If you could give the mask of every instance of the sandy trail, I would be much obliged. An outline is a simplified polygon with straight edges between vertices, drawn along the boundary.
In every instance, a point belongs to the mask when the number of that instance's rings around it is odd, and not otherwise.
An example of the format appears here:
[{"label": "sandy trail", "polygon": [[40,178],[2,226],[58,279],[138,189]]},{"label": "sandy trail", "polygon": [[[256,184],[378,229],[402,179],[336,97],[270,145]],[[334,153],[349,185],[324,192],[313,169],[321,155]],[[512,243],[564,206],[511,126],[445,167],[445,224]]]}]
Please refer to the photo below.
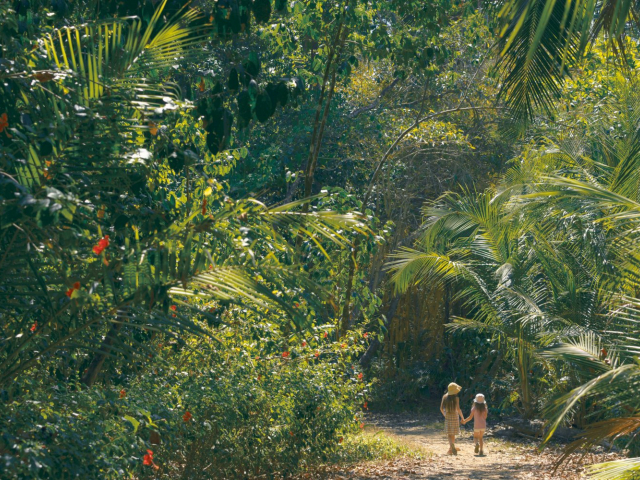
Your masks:
[{"label": "sandy trail", "polygon": [[371,479],[375,478],[400,479],[494,480],[503,479],[535,479],[539,480],[556,479],[575,479],[584,478],[584,465],[613,459],[616,455],[604,454],[573,455],[558,471],[553,472],[553,465],[559,456],[559,447],[548,449],[541,453],[537,449],[537,443],[526,439],[510,441],[505,441],[493,436],[494,429],[490,425],[485,439],[484,456],[474,454],[473,431],[472,422],[461,428],[461,434],[456,443],[458,450],[458,456],[447,455],[448,442],[443,433],[444,425],[443,419],[433,415],[370,415],[367,420],[369,432],[375,432],[381,430],[407,444],[416,447],[425,452],[425,458],[420,460],[404,458],[389,462],[372,462],[351,467],[334,473],[331,478]]}]

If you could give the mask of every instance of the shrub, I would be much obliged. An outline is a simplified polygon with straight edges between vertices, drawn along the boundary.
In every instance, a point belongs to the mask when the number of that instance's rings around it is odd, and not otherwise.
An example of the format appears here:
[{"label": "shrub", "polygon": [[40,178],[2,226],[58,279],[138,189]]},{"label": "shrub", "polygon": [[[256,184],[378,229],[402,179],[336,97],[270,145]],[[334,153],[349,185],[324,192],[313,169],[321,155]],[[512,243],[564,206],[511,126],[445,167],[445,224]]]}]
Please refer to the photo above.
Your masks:
[{"label": "shrub", "polygon": [[348,434],[359,430],[366,389],[364,379],[352,361],[363,342],[351,338],[335,344],[320,334],[282,351],[271,338],[269,347],[234,336],[223,344],[197,337],[188,339],[184,348],[156,343],[160,353],[147,369],[121,376],[122,384],[87,388],[79,384],[57,384],[45,376],[37,384],[25,381],[19,401],[7,403],[5,413],[0,420],[0,450],[3,474],[10,478],[120,478],[128,476],[147,478],[183,476],[187,478],[239,478],[267,474],[288,475],[335,458]]}]

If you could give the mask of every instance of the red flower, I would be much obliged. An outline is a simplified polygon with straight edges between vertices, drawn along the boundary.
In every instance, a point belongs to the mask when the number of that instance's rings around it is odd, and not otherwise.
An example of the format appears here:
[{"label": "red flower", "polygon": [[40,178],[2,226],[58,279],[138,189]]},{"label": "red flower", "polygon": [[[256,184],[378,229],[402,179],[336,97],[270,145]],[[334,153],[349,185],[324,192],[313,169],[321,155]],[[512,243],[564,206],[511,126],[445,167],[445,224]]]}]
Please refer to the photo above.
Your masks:
[{"label": "red flower", "polygon": [[320,351],[316,351],[314,355],[317,359],[318,358],[320,353],[318,352]]},{"label": "red flower", "polygon": [[182,418],[184,422],[189,422],[192,418],[192,414],[188,411],[186,411]]},{"label": "red flower", "polygon": [[257,378],[258,381],[262,380],[261,379],[261,375],[258,375]]},{"label": "red flower", "polygon": [[294,305],[295,308],[299,308],[300,306],[301,305],[297,302],[295,302]]},{"label": "red flower", "polygon": [[341,348],[347,348],[347,344],[343,344],[345,343],[341,344]]},{"label": "red flower", "polygon": [[6,128],[9,126],[7,113],[3,113],[0,117],[0,133]]},{"label": "red flower", "polygon": [[604,358],[606,357],[608,353],[606,349],[604,348],[602,348],[600,352],[602,357]]},{"label": "red flower", "polygon": [[126,396],[126,392],[123,388],[119,393],[119,398],[121,399],[125,397]]},{"label": "red flower", "polygon": [[98,244],[93,247],[93,251],[96,255],[100,255],[109,245],[109,236],[107,235],[100,240],[99,240]]},{"label": "red flower", "polygon": [[324,336],[322,337],[327,338],[328,335],[327,332],[324,332]]},{"label": "red flower", "polygon": [[343,439],[343,437],[339,437],[338,442],[338,443],[342,443]]},{"label": "red flower", "polygon": [[303,341],[302,343],[302,347],[306,347],[307,345],[306,341]]},{"label": "red flower", "polygon": [[147,450],[147,454],[144,455],[143,460],[143,464],[149,466],[153,465],[153,453],[151,450]]},{"label": "red flower", "polygon": [[360,426],[361,429],[364,429],[364,423],[361,423]]},{"label": "red flower", "polygon": [[289,432],[290,436],[294,436],[293,432],[291,431]]},{"label": "red flower", "polygon": [[75,290],[79,290],[81,285],[80,286],[80,282],[76,282],[72,285],[74,286],[68,290],[67,289],[66,296],[67,296],[71,299],[72,295]]},{"label": "red flower", "polygon": [[177,309],[176,305],[171,305],[170,308],[172,311],[176,311]]},{"label": "red flower", "polygon": [[363,406],[365,410],[368,410],[368,403],[369,402],[365,401]]},{"label": "red flower", "polygon": [[32,326],[30,329],[31,332],[35,332],[35,331],[37,327],[37,320]]},{"label": "red flower", "polygon": [[358,379],[361,380],[363,379],[363,374],[362,372],[358,374]]},{"label": "red flower", "polygon": [[282,353],[282,357],[284,358],[288,358],[290,356],[290,352],[286,351]]},{"label": "red flower", "polygon": [[203,201],[202,206],[202,214],[203,216],[206,215],[207,200],[206,197]]},{"label": "red flower", "polygon": [[366,331],[363,335],[363,336],[365,339],[368,338],[368,334]]}]

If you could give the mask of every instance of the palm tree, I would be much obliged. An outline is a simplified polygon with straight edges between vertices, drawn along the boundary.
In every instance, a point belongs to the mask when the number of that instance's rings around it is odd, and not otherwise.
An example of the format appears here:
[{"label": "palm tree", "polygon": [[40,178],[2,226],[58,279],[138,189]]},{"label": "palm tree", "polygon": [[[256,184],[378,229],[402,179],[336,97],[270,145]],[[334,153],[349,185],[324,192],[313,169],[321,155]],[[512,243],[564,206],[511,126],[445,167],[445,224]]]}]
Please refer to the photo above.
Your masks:
[{"label": "palm tree", "polygon": [[[526,362],[534,358],[559,360],[573,368],[576,378],[589,381],[561,395],[545,409],[553,421],[549,437],[586,397],[598,402],[600,416],[566,452],[593,445],[605,438],[633,437],[638,426],[637,388],[638,384],[638,342],[636,325],[640,316],[637,295],[639,285],[640,181],[639,171],[640,151],[640,105],[635,84],[618,84],[613,100],[603,106],[601,118],[585,132],[568,131],[516,160],[495,192],[448,194],[424,210],[427,216],[422,237],[413,249],[400,250],[390,264],[397,289],[402,291],[419,282],[451,282],[458,290],[458,297],[465,302],[470,319],[456,319],[456,328],[489,328],[511,341],[519,375],[522,405],[527,413]],[[596,478],[631,478],[640,466],[637,458],[595,466],[591,470]]]},{"label": "palm tree", "polygon": [[[393,273],[392,280],[400,293],[419,283],[449,283],[454,286],[469,318],[456,318],[452,329],[473,328],[488,330],[506,340],[517,367],[522,405],[525,415],[531,416],[534,412],[528,378],[529,367],[534,360],[536,348],[577,332],[599,331],[605,326],[604,317],[621,288],[629,295],[626,272],[635,267],[636,253],[621,247],[630,240],[617,228],[610,228],[607,206],[575,191],[577,184],[586,189],[583,178],[607,191],[637,192],[637,138],[634,127],[640,119],[640,111],[633,102],[632,89],[623,88],[617,103],[609,107],[617,122],[629,128],[618,136],[607,135],[604,125],[595,127],[594,136],[602,141],[586,146],[572,131],[537,150],[532,150],[513,164],[496,191],[448,193],[425,208],[421,237],[414,248],[405,248],[394,254],[388,266]],[[597,159],[586,156],[590,151]]]},{"label": "palm tree", "polygon": [[548,322],[540,309],[545,301],[544,289],[539,288],[530,272],[534,265],[526,257],[528,248],[522,240],[523,225],[515,218],[505,215],[506,196],[497,196],[492,190],[479,194],[467,191],[462,194],[447,194],[423,210],[427,219],[423,226],[423,233],[415,248],[405,248],[394,254],[388,266],[394,273],[392,279],[400,293],[419,283],[450,283],[459,290],[457,294],[471,318],[457,318],[454,329],[472,328],[489,331],[501,338],[512,347],[509,351],[516,363],[520,385],[520,398],[525,416],[530,417],[534,414],[528,376],[532,359],[533,339]]}]

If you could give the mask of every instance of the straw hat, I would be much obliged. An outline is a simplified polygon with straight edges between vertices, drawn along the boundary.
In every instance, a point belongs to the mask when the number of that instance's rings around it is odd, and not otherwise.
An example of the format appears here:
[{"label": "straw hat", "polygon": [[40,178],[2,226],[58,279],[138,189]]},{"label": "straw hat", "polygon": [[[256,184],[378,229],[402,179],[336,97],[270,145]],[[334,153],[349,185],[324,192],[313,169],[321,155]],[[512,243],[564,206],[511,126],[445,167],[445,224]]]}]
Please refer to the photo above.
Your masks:
[{"label": "straw hat", "polygon": [[453,382],[448,385],[448,389],[447,393],[450,395],[455,395],[459,393],[461,391],[462,387]]},{"label": "straw hat", "polygon": [[483,394],[479,393],[480,394],[477,394],[474,400],[474,402],[482,404],[486,403],[485,402],[485,397]]}]

